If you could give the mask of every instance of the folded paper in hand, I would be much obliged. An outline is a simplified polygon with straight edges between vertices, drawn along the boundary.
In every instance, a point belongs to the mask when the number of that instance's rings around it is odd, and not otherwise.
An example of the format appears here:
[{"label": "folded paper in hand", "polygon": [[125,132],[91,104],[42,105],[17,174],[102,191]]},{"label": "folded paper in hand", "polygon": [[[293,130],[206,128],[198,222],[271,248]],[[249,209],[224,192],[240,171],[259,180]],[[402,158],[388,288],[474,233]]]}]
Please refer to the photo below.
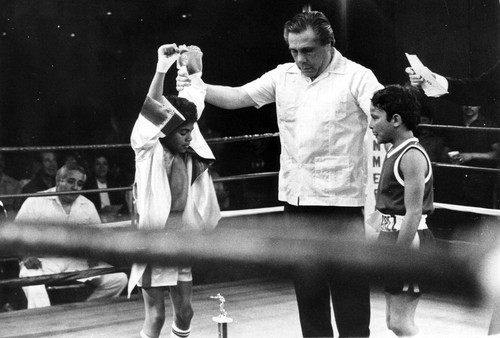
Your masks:
[{"label": "folded paper in hand", "polygon": [[424,81],[421,86],[427,96],[434,97],[438,97],[448,93],[444,87],[440,85],[429,69],[423,65],[423,64],[416,55],[405,53],[408,60],[415,73],[416,74],[421,76]]}]

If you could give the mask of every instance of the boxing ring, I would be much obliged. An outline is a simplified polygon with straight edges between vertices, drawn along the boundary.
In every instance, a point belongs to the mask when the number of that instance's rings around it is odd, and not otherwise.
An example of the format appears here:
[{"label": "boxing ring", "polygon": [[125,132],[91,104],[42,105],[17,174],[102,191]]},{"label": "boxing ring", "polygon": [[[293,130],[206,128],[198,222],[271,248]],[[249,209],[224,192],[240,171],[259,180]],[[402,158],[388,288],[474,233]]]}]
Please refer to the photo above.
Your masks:
[{"label": "boxing ring", "polygon": [[[230,325],[229,337],[256,337],[255,332],[270,333],[269,337],[299,337],[300,330],[293,289],[287,277],[290,270],[297,265],[317,264],[327,269],[332,266],[349,268],[365,274],[373,281],[372,306],[372,337],[385,332],[385,302],[381,288],[384,279],[396,274],[431,282],[440,291],[437,295],[424,295],[417,312],[417,321],[425,334],[427,327],[441,328],[444,337],[448,331],[455,337],[486,336],[490,313],[487,306],[489,297],[497,293],[484,280],[484,266],[493,253],[497,259],[496,242],[492,241],[481,245],[466,243],[442,243],[432,250],[416,252],[391,246],[382,246],[372,241],[355,242],[340,237],[330,238],[289,233],[283,220],[283,207],[277,206],[257,209],[224,211],[219,226],[211,233],[170,233],[166,236],[160,231],[136,231],[133,216],[130,222],[122,222],[103,227],[79,227],[56,225],[17,225],[10,221],[0,226],[0,255],[53,254],[106,260],[118,257],[127,264],[134,262],[159,262],[188,263],[194,266],[254,266],[263,267],[272,274],[256,279],[194,286],[195,318],[193,322],[193,337],[216,337],[217,330],[212,318],[218,314],[218,303],[209,297],[221,293],[227,301],[226,309],[235,322]],[[47,308],[24,310],[0,314],[0,337],[80,337],[107,336],[136,337],[143,319],[143,307],[141,298],[134,294],[129,301],[124,297],[115,300],[57,305]],[[0,281],[0,285],[13,286],[56,283],[115,271],[122,268],[111,268],[105,271],[98,269],[56,275]],[[129,147],[128,143],[116,145],[10,148],[0,148],[0,151],[53,151]],[[436,208],[478,213],[499,217],[500,210],[435,203]],[[247,136],[207,139],[209,143],[237,142],[278,136],[277,133]],[[276,171],[217,178],[213,182],[219,182],[277,176]],[[81,193],[111,191],[129,191],[131,187],[86,190]],[[34,194],[4,195],[0,198],[28,197]]]},{"label": "boxing ring", "polygon": [[[169,260],[183,262],[190,258],[196,276],[196,265],[217,269],[226,266],[230,269],[237,267],[250,269],[256,264],[268,267],[271,272],[256,279],[194,286],[193,303],[195,314],[192,325],[193,337],[217,337],[217,325],[211,319],[219,313],[219,303],[209,297],[220,293],[225,297],[227,314],[235,321],[229,325],[228,337],[300,337],[300,330],[293,287],[285,273],[295,264],[316,262],[328,268],[329,264],[350,266],[377,277],[382,271],[413,275],[419,273],[431,276],[431,280],[449,288],[449,292],[425,294],[420,303],[417,320],[424,334],[430,332],[449,337],[474,337],[485,336],[490,318],[489,310],[477,303],[478,298],[472,295],[473,290],[479,291],[480,285],[476,284],[477,261],[481,261],[484,253],[470,247],[466,253],[463,248],[453,256],[442,250],[422,253],[402,252],[393,248],[344,241],[340,239],[332,244],[324,239],[305,240],[294,238],[282,238],[277,231],[281,212],[225,217],[214,233],[196,236],[191,242],[187,235],[159,238],[156,232],[137,232],[123,228],[87,229],[70,229],[50,226],[46,231],[30,228],[20,230],[10,225],[1,228],[0,237],[8,236],[1,246],[8,242],[17,250],[30,247],[36,236],[37,250],[68,254],[91,255],[95,257],[108,258],[118,254],[134,260]],[[143,320],[142,296],[135,294],[129,300],[125,296],[104,301],[71,303],[42,308],[0,313],[0,337],[136,337]],[[371,323],[372,337],[381,337],[385,332],[385,300],[380,285],[375,283],[371,289],[372,317]],[[264,233],[258,229],[266,226],[275,228],[271,233]],[[171,309],[167,306],[167,316],[171,316]],[[140,249],[144,244],[148,244],[147,250]],[[291,246],[301,249],[291,251]]]}]

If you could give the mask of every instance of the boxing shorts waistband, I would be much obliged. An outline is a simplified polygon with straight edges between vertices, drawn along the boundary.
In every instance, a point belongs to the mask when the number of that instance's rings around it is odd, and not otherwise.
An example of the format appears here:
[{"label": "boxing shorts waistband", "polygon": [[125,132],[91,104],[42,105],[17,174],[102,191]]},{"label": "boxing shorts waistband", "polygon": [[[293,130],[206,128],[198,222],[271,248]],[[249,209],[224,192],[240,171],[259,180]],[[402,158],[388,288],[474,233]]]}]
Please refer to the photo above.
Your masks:
[{"label": "boxing shorts waistband", "polygon": [[[381,214],[381,216],[380,231],[389,232],[391,232],[400,231],[404,216],[396,215],[391,215]],[[426,222],[427,215],[422,215],[418,226],[418,230],[421,230],[428,229]]]}]

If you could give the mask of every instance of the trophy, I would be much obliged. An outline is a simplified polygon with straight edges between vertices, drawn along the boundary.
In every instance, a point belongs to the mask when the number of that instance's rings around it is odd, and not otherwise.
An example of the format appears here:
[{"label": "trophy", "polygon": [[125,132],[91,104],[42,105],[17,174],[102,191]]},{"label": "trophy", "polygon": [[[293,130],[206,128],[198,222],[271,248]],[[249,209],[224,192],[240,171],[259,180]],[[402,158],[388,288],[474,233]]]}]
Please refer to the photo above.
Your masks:
[{"label": "trophy", "polygon": [[219,293],[215,296],[210,296],[211,299],[216,299],[220,301],[219,310],[219,315],[212,318],[214,322],[218,323],[218,338],[227,338],[227,323],[229,323],[233,322],[233,319],[227,316],[227,312],[225,309],[225,298]]}]

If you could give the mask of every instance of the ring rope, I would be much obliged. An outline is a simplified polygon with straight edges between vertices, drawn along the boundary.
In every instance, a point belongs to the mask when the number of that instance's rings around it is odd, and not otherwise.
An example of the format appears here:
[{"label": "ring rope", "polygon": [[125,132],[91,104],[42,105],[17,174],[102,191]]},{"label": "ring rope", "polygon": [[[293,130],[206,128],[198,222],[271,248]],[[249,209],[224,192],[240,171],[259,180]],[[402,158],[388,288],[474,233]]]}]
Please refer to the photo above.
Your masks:
[{"label": "ring rope", "polygon": [[[456,211],[460,212],[464,212],[480,214],[491,216],[500,217],[500,209],[493,209],[478,207],[474,207],[462,205],[455,205],[451,204],[434,202],[434,208],[439,209],[444,209]],[[284,206],[277,206],[275,207],[271,207],[254,209],[234,210],[222,211],[222,217],[230,217],[243,216],[257,214],[269,213],[284,212]]]},{"label": "ring rope", "polygon": [[431,162],[432,166],[435,167],[440,167],[453,168],[472,171],[481,172],[500,173],[500,169],[496,168],[481,167],[477,167],[462,165],[457,165],[444,163],[436,162]]},{"label": "ring rope", "polygon": [[496,127],[467,127],[463,126],[447,125],[422,124],[421,124],[420,124],[416,127],[419,128],[431,129],[440,130],[454,130],[459,131],[490,132],[500,132],[500,128]]},{"label": "ring rope", "polygon": [[50,274],[38,276],[27,277],[6,279],[0,280],[0,286],[14,287],[15,286],[20,287],[43,284],[50,285],[58,285],[77,280],[84,279],[101,275],[122,272],[128,272],[128,268],[107,267],[105,268],[94,268],[86,270],[81,270],[54,274]]},{"label": "ring rope", "polygon": [[[213,178],[213,183],[222,182],[235,181],[240,180],[253,179],[278,176],[279,172],[274,171],[272,172],[265,172],[245,174]],[[481,167],[475,167],[460,165],[455,165],[436,162],[430,162],[435,167],[442,167],[469,170],[481,172],[485,172],[496,173],[500,172],[500,169]],[[0,195],[0,200],[12,198],[23,198],[41,196],[48,196],[69,194],[73,194],[73,192],[57,192],[43,193],[39,192],[37,193],[11,194]],[[127,187],[121,187],[97,189],[82,190],[79,192],[83,194],[88,193],[95,193],[119,191],[127,191],[132,190],[132,185]]]},{"label": "ring rope", "polygon": [[285,211],[283,206],[277,206],[275,207],[270,207],[251,209],[233,210],[229,210],[221,211],[221,217],[224,218],[255,215],[262,214],[268,214],[281,212]]},{"label": "ring rope", "polygon": [[[464,245],[455,253],[438,247],[420,251],[389,245],[384,246],[375,242],[357,241],[344,237],[315,236],[310,233],[308,238],[294,236],[278,229],[272,230],[273,224],[278,221],[274,218],[267,226],[257,230],[226,229],[209,233],[177,232],[169,232],[167,237],[165,231],[149,230],[112,229],[93,227],[79,227],[64,225],[39,225],[7,223],[0,227],[0,254],[6,252],[22,255],[27,252],[34,255],[45,254],[97,259],[105,261],[111,257],[118,257],[128,265],[133,262],[142,263],[184,264],[218,262],[259,264],[289,271],[290,267],[299,266],[344,267],[379,278],[397,273],[402,277],[419,280],[423,278],[437,284],[443,283],[459,287],[468,295],[477,295],[480,289],[477,270],[490,248]],[[256,222],[263,226],[263,220],[259,218]]]},{"label": "ring rope", "polygon": [[[109,144],[87,145],[77,145],[55,146],[39,146],[17,147],[0,147],[0,152],[28,152],[51,151],[78,150],[112,148],[130,148],[129,142],[124,144]],[[275,137],[279,137],[279,132],[267,133],[248,135],[211,138],[206,139],[207,143],[212,144],[216,144],[234,142],[249,141],[259,139]],[[418,128],[434,129],[439,130],[475,131],[479,132],[500,132],[500,128],[488,127],[470,127],[447,125],[419,124]]]},{"label": "ring rope", "polygon": [[455,205],[451,204],[434,202],[434,207],[440,209],[444,209],[456,211],[461,212],[466,212],[486,215],[500,217],[500,210],[498,209],[492,209],[480,207],[474,207],[462,205]]},{"label": "ring rope", "polygon": [[[29,152],[52,151],[77,150],[97,149],[112,148],[129,148],[132,146],[128,143],[124,144],[109,144],[87,145],[77,145],[55,146],[39,146],[17,147],[0,147],[0,152]],[[248,141],[258,139],[269,138],[274,137],[278,137],[280,133],[265,133],[261,134],[247,135],[226,137],[214,138],[210,138],[206,139],[206,143],[213,144],[233,142]]]},{"label": "ring rope", "polygon": [[[278,172],[264,172],[260,173],[255,173],[238,175],[215,178],[212,179],[214,183],[249,179],[253,179],[265,177],[273,177],[278,175]],[[0,195],[0,200],[4,199],[15,198],[37,197],[44,196],[69,195],[76,193],[71,191],[69,192],[38,192],[34,193],[14,194],[10,194]],[[132,185],[127,187],[122,187],[108,188],[96,189],[80,190],[78,193],[80,194],[95,193],[109,192],[120,191],[129,191],[133,189]]]},{"label": "ring rope", "polygon": [[102,144],[98,145],[77,145],[55,146],[40,146],[18,147],[0,147],[0,152],[29,152],[52,151],[77,150],[95,149],[114,148],[130,148],[130,144]]},{"label": "ring rope", "polygon": [[[0,151],[5,152],[26,152],[49,151],[78,150],[112,148],[130,148],[129,142],[124,144],[109,144],[87,145],[48,146],[39,146],[17,147],[0,147]],[[248,135],[211,138],[206,139],[207,143],[211,144],[215,144],[232,142],[249,141],[257,139],[276,137],[279,137],[279,132],[267,133]],[[419,124],[417,128],[423,128],[441,130],[473,131],[488,132],[500,132],[500,128],[488,127],[470,127],[447,125]]]},{"label": "ring rope", "polygon": [[236,136],[225,137],[215,138],[210,138],[205,141],[210,144],[214,144],[225,143],[234,142],[249,141],[257,139],[270,138],[275,137],[279,137],[279,133],[275,132],[277,133],[267,133],[250,135]]},{"label": "ring rope", "polygon": [[[71,191],[59,192],[53,191],[55,192],[42,192],[30,193],[12,194],[0,195],[0,200],[4,199],[13,198],[19,198],[36,197],[47,196],[70,195],[74,195],[76,191]],[[109,192],[120,191],[128,191],[132,190],[132,186],[128,187],[122,187],[110,188],[96,189],[80,190],[76,193],[80,194],[95,193]]]},{"label": "ring rope", "polygon": [[238,175],[229,176],[216,178],[213,178],[214,183],[217,182],[223,182],[240,180],[253,179],[265,177],[274,177],[278,176],[279,172],[261,172],[259,173],[254,173]]}]

